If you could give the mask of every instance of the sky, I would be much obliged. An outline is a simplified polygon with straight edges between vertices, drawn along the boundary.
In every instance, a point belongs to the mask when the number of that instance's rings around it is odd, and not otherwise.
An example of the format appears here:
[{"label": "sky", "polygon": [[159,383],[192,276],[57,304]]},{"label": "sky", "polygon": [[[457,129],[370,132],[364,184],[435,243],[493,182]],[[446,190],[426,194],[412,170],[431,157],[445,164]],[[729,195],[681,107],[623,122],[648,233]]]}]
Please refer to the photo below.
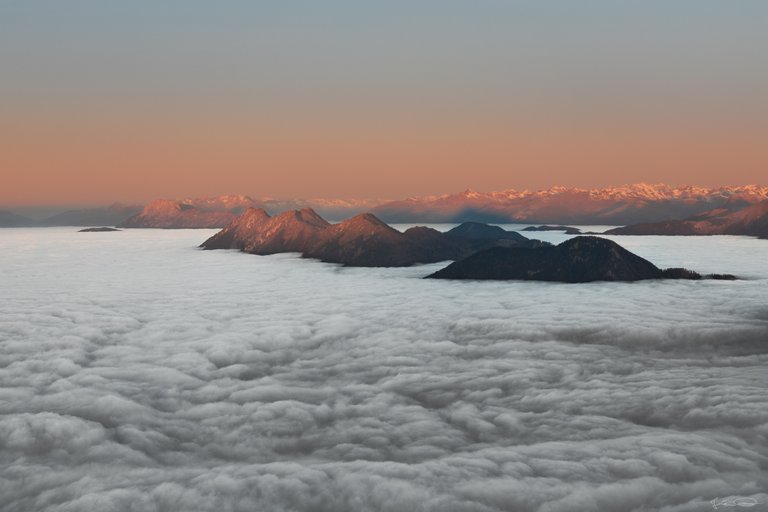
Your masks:
[{"label": "sky", "polygon": [[712,186],[766,182],[768,160],[768,2],[695,0],[630,2],[395,0],[385,2],[331,1],[53,1],[0,0],[0,205],[95,204],[230,193],[278,197],[394,198],[463,190],[536,189],[555,185],[593,187],[645,181]]}]

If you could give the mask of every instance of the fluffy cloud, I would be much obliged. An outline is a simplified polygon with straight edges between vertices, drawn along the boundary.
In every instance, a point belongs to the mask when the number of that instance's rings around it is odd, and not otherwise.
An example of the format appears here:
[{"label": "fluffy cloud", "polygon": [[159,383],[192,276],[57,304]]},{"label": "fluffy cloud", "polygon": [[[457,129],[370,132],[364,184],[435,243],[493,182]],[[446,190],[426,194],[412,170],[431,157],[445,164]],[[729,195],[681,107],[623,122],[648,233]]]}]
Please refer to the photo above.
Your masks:
[{"label": "fluffy cloud", "polygon": [[[695,253],[701,271],[746,271],[754,279],[737,282],[675,282],[560,284],[423,281],[419,279],[440,265],[399,269],[345,269],[285,255],[266,257],[194,249],[207,232],[129,231],[85,239],[69,230],[12,230],[0,240],[0,262],[4,271],[0,303],[0,511],[342,510],[539,511],[699,511],[711,508],[709,500],[738,494],[766,502],[768,458],[768,344],[768,243],[732,238],[662,242],[628,239],[642,255],[666,267]],[[723,267],[722,244],[731,263]]]}]

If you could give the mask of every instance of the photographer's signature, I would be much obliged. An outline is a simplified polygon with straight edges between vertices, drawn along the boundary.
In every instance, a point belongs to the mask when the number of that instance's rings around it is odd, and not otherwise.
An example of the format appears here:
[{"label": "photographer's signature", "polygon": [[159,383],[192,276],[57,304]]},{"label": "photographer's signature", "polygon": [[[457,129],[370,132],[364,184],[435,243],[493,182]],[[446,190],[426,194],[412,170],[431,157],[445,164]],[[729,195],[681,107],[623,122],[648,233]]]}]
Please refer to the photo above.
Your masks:
[{"label": "photographer's signature", "polygon": [[753,507],[764,502],[753,497],[731,496],[724,498],[716,498],[710,501],[714,509],[718,509],[721,507]]}]

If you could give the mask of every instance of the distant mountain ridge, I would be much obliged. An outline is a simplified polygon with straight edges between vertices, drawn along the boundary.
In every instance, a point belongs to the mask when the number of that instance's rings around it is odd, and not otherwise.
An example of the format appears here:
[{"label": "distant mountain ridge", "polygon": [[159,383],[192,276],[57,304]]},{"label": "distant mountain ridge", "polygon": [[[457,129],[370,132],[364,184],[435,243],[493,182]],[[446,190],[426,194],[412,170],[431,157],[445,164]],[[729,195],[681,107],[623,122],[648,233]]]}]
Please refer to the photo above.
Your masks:
[{"label": "distant mountain ridge", "polygon": [[768,199],[768,187],[753,185],[711,188],[691,186],[677,187],[641,183],[630,185],[592,189],[557,187],[535,191],[511,189],[493,192],[480,192],[469,190],[456,194],[420,197],[391,201],[372,199],[276,199],[267,197],[257,198],[245,195],[224,195],[212,197],[156,200],[144,206],[124,205],[67,211],[41,220],[24,219],[10,212],[0,213],[0,227],[21,226],[78,225],[120,225],[124,227],[193,228],[222,228],[249,207],[261,208],[272,214],[309,207],[329,219],[344,219],[359,213],[370,212],[386,222],[422,223],[443,222],[458,223],[468,221],[491,223],[573,224],[598,224],[623,225],[660,222],[672,219],[684,219],[723,207],[733,208],[745,207]]},{"label": "distant mountain ridge", "polygon": [[497,227],[459,226],[445,233],[426,227],[413,227],[402,233],[391,227],[370,213],[362,213],[336,224],[329,223],[310,208],[287,211],[273,217],[261,208],[249,208],[227,226],[200,246],[205,249],[235,249],[254,254],[264,255],[288,252],[298,252],[307,257],[329,262],[353,266],[379,266],[394,267],[456,259],[461,258],[480,250],[498,245],[536,247],[546,244],[528,239],[516,233],[509,232]]},{"label": "distant mountain ridge", "polygon": [[36,221],[27,217],[13,213],[13,212],[5,210],[0,210],[0,227],[30,227],[38,225]]},{"label": "distant mountain ridge", "polygon": [[368,200],[326,200],[320,199],[298,200],[255,199],[249,196],[239,195],[226,195],[209,198],[193,198],[178,200],[161,199],[150,202],[142,211],[120,223],[119,227],[134,228],[163,228],[167,229],[186,228],[223,228],[248,208],[260,208],[266,211],[278,212],[315,207],[332,216],[344,216],[351,212],[358,213],[367,209],[375,203]]},{"label": "distant mountain ridge", "polygon": [[66,211],[43,219],[40,223],[46,226],[91,226],[98,225],[113,226],[118,224],[141,211],[142,205],[127,205],[119,203],[115,203],[105,208],[91,208]]},{"label": "distant mountain ridge", "polygon": [[0,211],[0,227],[36,227],[114,225],[137,213],[143,208],[139,205],[127,205],[119,203],[115,203],[110,206],[72,210],[68,210],[39,220],[15,214],[8,211]]},{"label": "distant mountain ridge", "polygon": [[711,188],[690,186],[676,187],[661,184],[653,185],[642,183],[631,185],[592,189],[557,187],[536,191],[518,191],[513,189],[486,193],[467,190],[458,194],[412,198],[386,203],[373,208],[372,212],[389,222],[461,222],[470,220],[501,223],[510,222],[576,224],[625,224],[660,221],[671,218],[684,218],[722,206],[728,202],[744,206],[768,199],[768,187],[753,185]]},{"label": "distant mountain ridge", "polygon": [[605,234],[620,235],[742,235],[768,238],[768,200],[742,207],[732,203],[728,203],[724,206],[681,220],[668,220],[660,222],[635,224],[609,230]]},{"label": "distant mountain ridge", "polygon": [[194,205],[174,200],[161,199],[150,202],[140,212],[117,224],[120,228],[156,228],[171,229],[194,228],[218,228],[230,222],[236,217],[236,213],[227,209],[204,209]]}]

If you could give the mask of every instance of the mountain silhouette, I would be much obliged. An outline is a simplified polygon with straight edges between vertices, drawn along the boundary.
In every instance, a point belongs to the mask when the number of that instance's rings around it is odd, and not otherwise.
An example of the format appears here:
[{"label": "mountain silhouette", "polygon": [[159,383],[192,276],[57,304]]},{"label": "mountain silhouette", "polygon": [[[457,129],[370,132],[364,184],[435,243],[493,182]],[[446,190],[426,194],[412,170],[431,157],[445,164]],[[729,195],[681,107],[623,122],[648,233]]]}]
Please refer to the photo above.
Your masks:
[{"label": "mountain silhouette", "polygon": [[605,234],[620,235],[742,235],[768,238],[768,200],[744,207],[740,205],[728,204],[724,207],[708,211],[698,215],[682,220],[671,220],[654,223],[636,224],[610,230]]},{"label": "mountain silhouette", "polygon": [[[505,247],[496,247],[481,251],[462,260],[458,261],[426,277],[438,279],[510,280],[528,280],[579,283],[595,281],[635,281],[649,279],[701,279],[702,275],[683,269],[662,270],[643,258],[632,253],[611,240],[592,236],[580,236],[568,240],[556,246],[545,246],[537,248]],[[707,277],[723,279],[734,278],[727,275],[713,275]]]},{"label": "mountain silhouette", "polygon": [[395,267],[457,259],[465,257],[477,251],[498,245],[536,247],[545,244],[493,226],[488,226],[474,223],[457,227],[447,233],[442,233],[429,227],[413,227],[402,233],[369,213],[360,214],[336,224],[330,224],[311,209],[293,210],[271,217],[263,209],[249,208],[218,233],[203,243],[201,247],[205,249],[238,249],[250,253],[263,255],[287,252],[299,252],[305,257],[352,266],[376,266]]}]

